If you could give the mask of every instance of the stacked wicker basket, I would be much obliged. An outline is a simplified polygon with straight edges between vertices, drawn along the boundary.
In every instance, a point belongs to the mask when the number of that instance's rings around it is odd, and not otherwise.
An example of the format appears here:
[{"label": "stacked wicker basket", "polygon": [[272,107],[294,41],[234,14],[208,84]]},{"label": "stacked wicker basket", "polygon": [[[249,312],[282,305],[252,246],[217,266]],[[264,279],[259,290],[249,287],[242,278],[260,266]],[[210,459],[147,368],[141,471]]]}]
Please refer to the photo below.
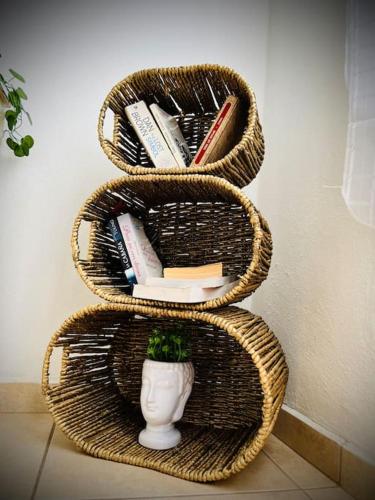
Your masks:
[{"label": "stacked wicker basket", "polygon": [[[73,259],[80,275],[90,289],[109,303],[89,307],[71,316],[53,336],[47,350],[43,371],[43,391],[50,410],[57,424],[76,445],[94,456],[150,468],[193,481],[211,481],[225,478],[245,467],[259,452],[272,429],[284,396],[288,371],[279,342],[261,318],[230,304],[249,296],[267,276],[272,252],[271,235],[266,221],[240,189],[255,177],[263,161],[264,145],[253,92],[242,78],[230,69],[213,65],[145,70],[127,77],[113,88],[104,103],[99,117],[99,138],[104,151],[113,163],[130,174],[103,185],[86,201],[74,223],[72,239]],[[116,249],[105,227],[108,218],[128,211],[142,219],[147,234],[153,240],[165,266],[191,266],[223,261],[225,275],[238,275],[241,281],[222,298],[196,304],[170,303],[133,298],[125,281]],[[175,449],[160,451],[147,449],[138,444],[137,437],[143,425],[139,401],[142,363],[145,357],[148,334],[153,326],[171,324],[177,320],[183,322],[192,335],[192,359],[196,374],[192,393],[179,426],[183,439]],[[192,152],[196,152],[220,106],[229,94],[240,97],[243,118],[238,125],[242,131],[241,141],[221,160],[203,167],[153,168],[124,114],[124,107],[137,101],[156,102],[169,113],[175,115]],[[59,384],[49,384],[49,360],[54,347],[64,348]],[[88,256],[81,256],[77,237],[83,220],[91,225]],[[103,137],[103,124],[108,107],[115,113],[113,141]]]}]

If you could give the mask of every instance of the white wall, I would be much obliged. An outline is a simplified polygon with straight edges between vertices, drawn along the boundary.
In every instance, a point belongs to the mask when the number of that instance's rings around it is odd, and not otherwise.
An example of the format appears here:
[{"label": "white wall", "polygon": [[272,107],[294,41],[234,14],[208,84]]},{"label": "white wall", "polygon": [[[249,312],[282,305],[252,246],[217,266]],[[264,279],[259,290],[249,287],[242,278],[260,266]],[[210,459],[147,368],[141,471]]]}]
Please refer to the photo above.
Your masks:
[{"label": "white wall", "polygon": [[[343,171],[348,101],[344,85],[344,1],[336,1],[212,1],[172,2],[139,2],[63,2],[25,3],[22,16],[10,5],[0,22],[0,44],[3,53],[2,68],[13,67],[26,75],[36,145],[29,159],[14,159],[3,147],[0,152],[1,200],[1,354],[0,381],[39,381],[43,354],[50,336],[66,317],[79,308],[99,300],[83,285],[72,265],[69,242],[72,221],[85,198],[102,182],[121,174],[103,155],[96,137],[96,124],[100,105],[112,85],[131,72],[141,68],[209,62],[231,65],[254,86],[263,115],[267,149],[265,163],[255,182],[247,189],[270,224],[274,240],[274,256],[269,278],[254,295],[252,310],[263,315],[281,341],[291,370],[286,403],[332,432],[370,452],[375,448],[371,419],[375,409],[373,385],[374,375],[374,263],[372,256],[374,232],[352,220],[341,198],[340,189]],[[4,25],[17,26],[18,42]]]},{"label": "white wall", "polygon": [[35,138],[35,146],[28,159],[16,159],[4,147],[0,148],[1,285],[1,347],[0,381],[40,381],[43,355],[50,337],[66,317],[82,307],[100,300],[86,288],[74,268],[71,257],[70,240],[72,222],[85,199],[102,183],[123,173],[111,164],[100,148],[96,131],[98,114],[105,97],[113,85],[130,73],[143,68],[213,62],[235,67],[252,84],[257,94],[259,103],[263,103],[265,85],[268,13],[268,1],[190,1],[135,1],[82,1],[9,3],[2,13],[0,23],[1,71],[11,66],[27,78],[25,89],[29,97],[28,105],[34,124],[30,131]]},{"label": "white wall", "polygon": [[375,329],[375,231],[356,222],[347,209],[340,192],[343,176],[348,109],[344,77],[345,1],[272,1],[270,12],[270,30],[264,122],[267,145],[266,159],[258,179],[258,205],[269,221],[274,240],[274,254],[269,278],[254,296],[252,309],[264,316],[279,338],[285,350],[290,369],[290,375],[286,403],[319,424],[372,455],[375,451],[374,417],[375,413]]}]

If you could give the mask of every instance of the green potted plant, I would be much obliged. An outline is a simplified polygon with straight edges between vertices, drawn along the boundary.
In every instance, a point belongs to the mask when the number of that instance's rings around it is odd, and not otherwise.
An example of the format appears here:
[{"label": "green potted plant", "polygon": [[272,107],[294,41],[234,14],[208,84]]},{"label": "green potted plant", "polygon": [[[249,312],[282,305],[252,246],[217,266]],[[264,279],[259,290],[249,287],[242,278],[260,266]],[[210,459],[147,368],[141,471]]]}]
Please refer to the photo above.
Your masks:
[{"label": "green potted plant", "polygon": [[[30,150],[34,144],[34,140],[32,136],[28,135],[22,136],[19,131],[24,119],[25,115],[32,125],[31,117],[25,109],[23,105],[24,101],[28,99],[24,90],[19,86],[19,82],[25,83],[24,77],[14,70],[9,68],[10,77],[6,78],[0,73],[0,127],[1,139],[4,134],[8,136],[6,142],[8,146],[14,153],[18,157],[28,156]],[[7,123],[7,127],[3,132],[4,126],[4,116]]]},{"label": "green potted plant", "polygon": [[194,369],[190,359],[190,345],[189,338],[182,324],[178,324],[174,327],[168,329],[154,328],[150,336],[147,351],[148,358],[144,361],[142,373],[141,406],[142,412],[147,424],[139,435],[139,443],[148,448],[161,450],[171,448],[177,445],[181,438],[181,434],[174,426],[174,422],[181,419],[186,403],[191,392],[194,378]]}]

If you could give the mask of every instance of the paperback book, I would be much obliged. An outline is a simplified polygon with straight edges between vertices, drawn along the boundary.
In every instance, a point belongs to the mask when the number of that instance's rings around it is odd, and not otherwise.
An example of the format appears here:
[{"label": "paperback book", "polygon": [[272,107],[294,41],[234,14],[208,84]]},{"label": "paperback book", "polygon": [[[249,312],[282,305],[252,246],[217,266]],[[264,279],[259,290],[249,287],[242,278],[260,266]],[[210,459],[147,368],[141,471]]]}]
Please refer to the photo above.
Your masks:
[{"label": "paperback book", "polygon": [[200,266],[192,267],[184,267],[168,268],[164,268],[164,278],[177,279],[207,278],[218,277],[223,277],[223,264],[219,262]]},{"label": "paperback book", "polygon": [[160,278],[151,277],[146,279],[146,286],[155,286],[171,288],[188,288],[193,287],[212,288],[221,286],[229,283],[235,281],[236,278],[233,276],[223,276],[219,277],[197,278],[178,279],[160,277]]},{"label": "paperback book", "polygon": [[123,243],[120,249],[116,242],[122,264],[124,268],[128,266],[134,274],[136,280],[131,282],[136,283],[144,284],[149,277],[162,277],[162,265],[145,232],[141,221],[129,213],[126,213],[116,218],[117,225],[110,222],[111,226],[119,229],[120,235],[117,231],[115,235],[118,239],[120,236]]},{"label": "paperback book", "polygon": [[121,264],[122,265],[127,282],[131,285],[137,284],[137,280],[134,269],[131,262],[126,246],[119,224],[117,218],[108,220],[107,227],[111,233],[117,249]]},{"label": "paperback book", "polygon": [[173,155],[179,166],[186,166],[190,164],[192,160],[192,157],[188,146],[183,136],[176,119],[163,110],[156,104],[151,104],[150,108],[155,120],[161,131]]},{"label": "paperback book", "polygon": [[132,105],[125,107],[125,112],[139,139],[145,147],[146,151],[153,163],[157,167],[174,167],[179,166],[177,162],[169,148],[167,143],[157,125],[152,115],[144,101],[140,101]]},{"label": "paperback book", "polygon": [[133,295],[134,297],[152,300],[157,300],[169,302],[194,303],[202,302],[221,297],[231,290],[232,288],[238,284],[239,280],[217,287],[212,288],[192,287],[186,288],[149,286],[138,284],[134,286]]}]

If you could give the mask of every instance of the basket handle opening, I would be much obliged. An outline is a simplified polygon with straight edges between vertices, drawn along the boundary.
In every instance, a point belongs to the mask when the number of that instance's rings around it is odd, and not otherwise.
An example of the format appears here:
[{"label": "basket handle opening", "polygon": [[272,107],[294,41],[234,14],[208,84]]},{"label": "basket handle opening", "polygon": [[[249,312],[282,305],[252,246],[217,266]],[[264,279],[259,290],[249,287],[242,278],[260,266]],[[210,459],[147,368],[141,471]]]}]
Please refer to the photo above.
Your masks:
[{"label": "basket handle opening", "polygon": [[44,383],[49,391],[50,390],[60,385],[63,381],[67,366],[67,362],[69,357],[68,348],[67,346],[57,346],[53,345],[48,348],[46,355],[44,367]]},{"label": "basket handle opening", "polygon": [[100,112],[98,126],[98,132],[100,144],[106,141],[114,143],[115,133],[116,118],[115,114],[112,109],[108,107],[108,102],[105,102],[102,107]]},{"label": "basket handle opening", "polygon": [[85,220],[81,220],[80,228],[78,234],[78,242],[79,252],[81,255],[86,257],[86,260],[90,260],[89,259],[90,235],[92,227],[92,223]]},{"label": "basket handle opening", "polygon": [[95,230],[97,223],[93,221],[88,221],[79,217],[75,221],[73,228],[72,238],[71,242],[74,262],[78,263],[77,262],[82,260],[87,262],[91,260],[91,249],[92,243],[95,237]]}]

